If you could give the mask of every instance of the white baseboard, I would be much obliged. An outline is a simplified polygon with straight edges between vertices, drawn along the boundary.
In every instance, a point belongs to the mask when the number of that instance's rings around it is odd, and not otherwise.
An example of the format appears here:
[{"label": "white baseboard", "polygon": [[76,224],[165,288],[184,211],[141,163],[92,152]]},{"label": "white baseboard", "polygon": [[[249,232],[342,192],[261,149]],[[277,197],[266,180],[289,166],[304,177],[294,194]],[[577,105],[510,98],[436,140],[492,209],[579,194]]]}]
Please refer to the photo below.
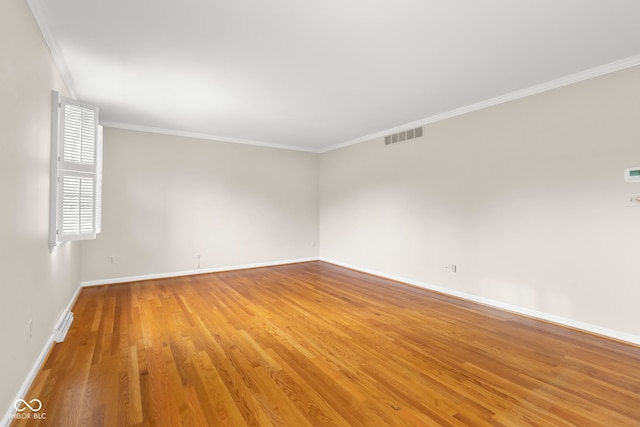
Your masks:
[{"label": "white baseboard", "polygon": [[[60,312],[59,316],[45,345],[19,390],[13,402],[24,398],[45,361],[48,354],[55,342],[57,325],[71,310],[77,299],[83,287],[122,283],[145,280],[183,276],[255,268],[306,262],[319,260],[319,257],[304,258],[230,266],[207,269],[201,269],[185,271],[136,276],[93,281],[87,281],[81,282],[65,309]],[[0,422],[0,427],[8,427],[13,420],[16,410],[12,404]]]},{"label": "white baseboard", "polygon": [[[390,274],[322,257],[306,258],[231,266],[138,276],[82,282],[74,294],[67,306],[61,313],[70,311],[78,297],[82,287],[164,278],[255,268],[306,262],[319,260],[339,266],[419,287],[512,312],[536,318],[637,345],[640,345],[640,336],[614,330],[583,322],[525,308],[478,296],[461,292]],[[28,391],[54,343],[55,343],[53,330],[45,345],[19,390],[14,400],[23,399]],[[0,423],[0,427],[8,427],[11,422],[16,411],[12,404]]]},{"label": "white baseboard", "polygon": [[205,269],[200,269],[172,272],[144,275],[88,281],[81,282],[81,287],[85,287],[105,285],[157,279],[185,276],[212,273],[237,270],[292,264],[319,260],[319,257],[304,258],[284,260],[267,262],[227,266]]},{"label": "white baseboard", "polygon": [[4,427],[8,427],[13,420],[13,418],[17,411],[14,406],[14,402],[20,399],[24,399],[32,383],[41,367],[44,363],[49,352],[55,341],[54,341],[53,332],[48,339],[45,345],[25,379],[10,407],[0,423],[0,426]]},{"label": "white baseboard", "polygon": [[[66,313],[70,312],[81,291],[81,286],[79,285],[66,307],[61,311],[58,318],[52,328],[51,334],[22,384],[11,405],[0,422],[0,427],[8,427],[11,423],[16,412],[17,412],[13,404],[15,402],[20,399],[24,399],[35,378],[45,361],[51,349],[56,342],[56,329],[61,320]],[[74,319],[71,315],[71,321]]]},{"label": "white baseboard", "polygon": [[400,282],[474,302],[511,312],[524,315],[595,334],[636,345],[640,345],[640,336],[606,328],[588,323],[514,305],[471,294],[465,293],[442,287],[370,269],[357,266],[331,259],[320,257],[320,261],[326,262],[354,270]]}]

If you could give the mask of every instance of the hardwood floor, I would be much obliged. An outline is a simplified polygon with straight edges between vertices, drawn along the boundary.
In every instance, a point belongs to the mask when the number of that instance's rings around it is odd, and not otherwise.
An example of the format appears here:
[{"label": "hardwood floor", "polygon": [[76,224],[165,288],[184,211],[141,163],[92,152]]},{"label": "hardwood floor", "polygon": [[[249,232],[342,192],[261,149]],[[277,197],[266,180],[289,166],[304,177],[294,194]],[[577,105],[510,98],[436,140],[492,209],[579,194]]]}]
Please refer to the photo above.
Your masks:
[{"label": "hardwood floor", "polygon": [[45,420],[18,420],[12,425],[89,426],[155,425],[159,426],[270,425],[291,426],[438,426],[529,425],[640,426],[640,347],[627,345],[320,262],[298,264],[82,289],[73,311],[75,320],[65,342],[56,345],[25,399],[40,398]]}]

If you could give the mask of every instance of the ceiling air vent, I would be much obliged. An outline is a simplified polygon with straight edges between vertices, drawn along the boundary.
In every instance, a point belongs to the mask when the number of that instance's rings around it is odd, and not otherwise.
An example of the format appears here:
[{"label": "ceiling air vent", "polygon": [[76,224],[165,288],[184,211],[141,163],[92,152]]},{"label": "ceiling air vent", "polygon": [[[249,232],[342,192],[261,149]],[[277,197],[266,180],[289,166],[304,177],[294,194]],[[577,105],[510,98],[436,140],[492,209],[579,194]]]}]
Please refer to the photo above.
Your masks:
[{"label": "ceiling air vent", "polygon": [[422,126],[417,128],[411,129],[390,135],[385,136],[385,145],[389,145],[408,140],[418,138],[423,136],[423,130]]}]

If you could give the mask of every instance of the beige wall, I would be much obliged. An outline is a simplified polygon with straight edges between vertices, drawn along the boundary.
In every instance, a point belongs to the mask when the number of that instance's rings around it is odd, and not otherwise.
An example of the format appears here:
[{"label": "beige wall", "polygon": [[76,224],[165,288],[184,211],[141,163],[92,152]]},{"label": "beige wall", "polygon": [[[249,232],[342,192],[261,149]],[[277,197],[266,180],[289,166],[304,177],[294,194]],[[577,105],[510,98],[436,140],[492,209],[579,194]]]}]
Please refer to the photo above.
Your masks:
[{"label": "beige wall", "polygon": [[[103,232],[96,240],[83,242],[82,279],[87,281],[189,271],[197,269],[195,253],[201,254],[201,269],[274,262],[318,256],[318,159],[316,154],[110,128],[106,128],[104,137]],[[108,264],[108,257],[115,257],[115,264]]]},{"label": "beige wall", "polygon": [[[447,290],[597,326],[640,336],[640,278],[637,246],[640,241],[640,208],[624,208],[625,192],[640,192],[640,185],[623,181],[624,168],[640,165],[640,66],[583,82],[425,126],[424,138],[385,147],[381,139],[322,154],[320,165],[320,227],[321,257],[357,267],[405,278]],[[454,274],[443,271],[446,264],[457,264],[458,272]]]},{"label": "beige wall", "polygon": [[[0,1],[0,183],[0,274],[0,340],[2,346],[0,360],[0,418],[12,405],[15,397],[50,336],[58,316],[70,301],[80,282],[80,246],[76,244],[63,244],[50,255],[48,247],[51,95],[52,90],[67,92],[46,45],[25,1]],[[33,320],[33,334],[30,340],[28,334],[28,320]]]},{"label": "beige wall", "polygon": [[[47,342],[58,315],[70,301],[81,279],[87,281],[195,270],[197,252],[203,269],[321,256],[339,262],[431,284],[456,292],[640,336],[639,287],[637,245],[640,240],[640,208],[623,208],[625,193],[640,192],[640,184],[624,183],[621,171],[640,162],[640,67],[630,69],[426,126],[423,139],[385,147],[380,139],[319,155],[115,129],[105,129],[103,233],[94,241],[62,245],[50,254],[48,250],[50,106],[51,90],[67,91],[25,1],[0,2],[0,168],[2,208],[0,212],[0,332],[4,350],[0,354],[0,405],[7,409]],[[444,273],[444,264],[457,264],[458,273]],[[33,319],[33,337],[28,337],[28,321]]]}]

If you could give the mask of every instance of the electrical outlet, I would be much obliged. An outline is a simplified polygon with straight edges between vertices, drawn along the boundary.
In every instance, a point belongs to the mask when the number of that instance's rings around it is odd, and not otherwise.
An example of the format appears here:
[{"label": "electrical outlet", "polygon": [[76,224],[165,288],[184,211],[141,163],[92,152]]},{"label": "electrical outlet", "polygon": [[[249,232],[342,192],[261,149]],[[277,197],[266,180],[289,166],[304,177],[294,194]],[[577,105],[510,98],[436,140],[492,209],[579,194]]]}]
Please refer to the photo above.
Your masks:
[{"label": "electrical outlet", "polygon": [[627,208],[628,207],[640,207],[640,194],[636,193],[627,193],[625,199]]},{"label": "electrical outlet", "polygon": [[451,271],[452,273],[456,273],[457,271],[457,266],[455,265],[451,265]]},{"label": "electrical outlet", "polygon": [[445,265],[444,270],[447,273],[451,272],[450,271],[450,265]]},{"label": "electrical outlet", "polygon": [[113,256],[108,256],[108,261],[107,259],[108,264],[115,264],[115,257]]},{"label": "electrical outlet", "polygon": [[28,322],[28,334],[29,342],[32,338],[33,326],[33,320],[30,319]]}]

